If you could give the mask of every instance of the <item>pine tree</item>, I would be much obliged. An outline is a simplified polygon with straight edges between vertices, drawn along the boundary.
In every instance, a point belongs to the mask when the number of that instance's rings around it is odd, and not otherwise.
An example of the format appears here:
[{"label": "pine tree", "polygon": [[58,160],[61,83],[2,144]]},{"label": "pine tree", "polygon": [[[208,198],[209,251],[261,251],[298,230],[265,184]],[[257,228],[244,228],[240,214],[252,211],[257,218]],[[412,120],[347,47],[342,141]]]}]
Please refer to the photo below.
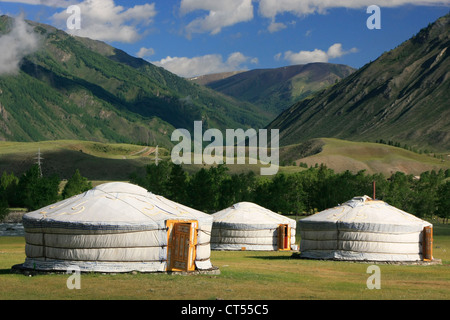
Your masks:
[{"label": "pine tree", "polygon": [[170,166],[170,172],[167,183],[167,197],[176,202],[183,204],[187,204],[188,200],[187,189],[188,191],[188,174],[183,170],[182,166],[172,163]]},{"label": "pine tree", "polygon": [[86,178],[81,176],[81,175],[78,169],[77,169],[74,174],[67,182],[63,190],[62,195],[64,199],[71,197],[75,195],[80,194],[91,189],[92,189],[92,183]]},{"label": "pine tree", "polygon": [[21,201],[21,206],[28,208],[30,210],[36,210],[46,206],[59,200],[59,195],[58,195],[60,179],[55,175],[49,177],[41,176],[39,167],[36,163],[25,173],[21,177],[18,184],[19,194]]},{"label": "pine tree", "polygon": [[438,189],[437,192],[438,199],[436,205],[437,203],[437,207],[436,214],[440,217],[444,219],[444,221],[448,223],[448,219],[450,218],[450,181],[446,181],[446,183],[441,184]]}]

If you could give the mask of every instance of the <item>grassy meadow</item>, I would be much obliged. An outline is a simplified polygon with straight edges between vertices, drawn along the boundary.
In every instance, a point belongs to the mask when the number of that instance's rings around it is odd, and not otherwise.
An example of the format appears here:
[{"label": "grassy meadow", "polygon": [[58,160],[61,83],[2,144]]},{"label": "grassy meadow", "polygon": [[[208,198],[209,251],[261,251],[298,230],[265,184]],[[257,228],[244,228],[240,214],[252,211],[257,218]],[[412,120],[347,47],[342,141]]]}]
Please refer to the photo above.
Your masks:
[{"label": "grassy meadow", "polygon": [[343,140],[331,138],[322,138],[321,140],[324,144],[322,151],[304,158],[296,160],[296,162],[303,162],[310,166],[316,163],[324,163],[330,168],[338,172],[349,170],[353,172],[364,170],[368,173],[382,173],[387,177],[398,171],[408,174],[420,175],[422,172],[441,169],[445,170],[450,168],[450,158],[447,154],[443,155],[444,159],[436,158],[430,155],[417,153],[401,148],[383,144],[367,142],[359,142]]},{"label": "grassy meadow", "polygon": [[[18,176],[29,169],[36,161],[36,154],[40,148],[43,159],[43,173],[50,175],[56,173],[63,179],[67,179],[72,176],[76,169],[80,170],[81,174],[90,180],[111,181],[127,181],[133,172],[143,172],[145,166],[155,162],[156,150],[155,146],[146,146],[126,144],[103,143],[90,141],[68,140],[57,140],[55,141],[27,142],[10,142],[0,141],[0,172],[13,172]],[[383,173],[387,177],[397,171],[417,175],[426,171],[444,169],[450,169],[450,157],[443,155],[444,160],[425,154],[420,154],[397,147],[375,143],[346,141],[337,139],[325,138],[312,140],[305,144],[280,147],[279,154],[280,172],[292,173],[304,170],[299,164],[304,163],[310,166],[323,163],[329,168],[337,172],[348,170],[354,173],[364,169],[368,174],[377,173]],[[252,171],[259,175],[261,167],[269,167],[259,163],[251,165],[247,158],[244,164],[227,164],[230,173],[235,174]],[[170,150],[163,148],[158,148],[158,157],[163,160],[170,160]],[[192,164],[183,166],[186,171],[192,173],[206,166]]]},{"label": "grassy meadow", "polygon": [[332,261],[305,260],[294,258],[292,252],[212,251],[211,258],[212,264],[220,269],[220,275],[209,275],[129,274],[100,274],[90,273],[81,275],[81,290],[68,290],[66,283],[69,276],[64,274],[41,274],[30,277],[22,274],[11,273],[11,266],[22,263],[25,258],[24,248],[25,242],[23,237],[0,237],[0,300],[18,299],[47,300],[107,300],[111,299],[126,300],[269,300],[444,300],[450,299],[450,225],[437,224],[434,228],[434,257],[442,260],[442,264],[425,266],[380,264],[381,278],[381,289],[368,289],[366,283],[370,275],[367,270],[370,264]]}]

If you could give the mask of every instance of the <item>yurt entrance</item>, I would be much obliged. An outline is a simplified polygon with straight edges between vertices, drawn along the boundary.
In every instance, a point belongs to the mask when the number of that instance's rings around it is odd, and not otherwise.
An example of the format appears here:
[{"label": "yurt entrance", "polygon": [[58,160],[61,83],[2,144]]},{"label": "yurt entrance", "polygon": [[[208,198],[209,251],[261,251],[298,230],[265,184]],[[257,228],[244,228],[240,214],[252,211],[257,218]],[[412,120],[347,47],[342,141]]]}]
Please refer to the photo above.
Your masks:
[{"label": "yurt entrance", "polygon": [[433,258],[432,245],[433,247],[433,230],[432,226],[425,226],[423,230],[422,250],[423,260],[426,261],[431,261]]},{"label": "yurt entrance", "polygon": [[290,250],[291,244],[291,235],[290,228],[289,224],[280,224],[278,228],[278,250]]},{"label": "yurt entrance", "polygon": [[167,264],[167,271],[195,271],[195,260],[196,252],[195,248],[197,244],[197,237],[198,221],[190,221],[168,220],[166,224],[168,228],[168,248],[167,255],[168,259]]}]

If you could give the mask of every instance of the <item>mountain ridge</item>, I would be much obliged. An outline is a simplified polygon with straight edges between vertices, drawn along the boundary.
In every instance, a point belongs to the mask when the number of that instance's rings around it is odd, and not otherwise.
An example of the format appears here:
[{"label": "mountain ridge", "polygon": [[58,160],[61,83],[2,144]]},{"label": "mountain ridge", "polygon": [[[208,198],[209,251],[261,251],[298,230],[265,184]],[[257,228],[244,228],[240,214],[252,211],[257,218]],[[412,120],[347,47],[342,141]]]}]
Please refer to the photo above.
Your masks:
[{"label": "mountain ridge", "polygon": [[[246,101],[259,106],[276,116],[282,111],[297,101],[301,100],[329,86],[334,84],[357,70],[345,65],[340,64],[324,63],[317,62],[307,64],[286,66],[277,68],[254,69],[240,72],[236,74],[221,74],[198,77],[192,81],[202,83],[206,86],[212,89],[238,99]],[[212,77],[213,80],[204,80]],[[220,79],[214,79],[215,76]]]},{"label": "mountain ridge", "polygon": [[336,138],[357,141],[375,141],[379,139],[393,141],[421,148],[429,148],[439,151],[450,151],[450,110],[449,106],[450,94],[450,33],[449,13],[418,32],[415,36],[382,55],[376,60],[367,64],[335,85],[293,105],[277,117],[267,128],[280,128],[280,145],[294,144],[314,138]]}]

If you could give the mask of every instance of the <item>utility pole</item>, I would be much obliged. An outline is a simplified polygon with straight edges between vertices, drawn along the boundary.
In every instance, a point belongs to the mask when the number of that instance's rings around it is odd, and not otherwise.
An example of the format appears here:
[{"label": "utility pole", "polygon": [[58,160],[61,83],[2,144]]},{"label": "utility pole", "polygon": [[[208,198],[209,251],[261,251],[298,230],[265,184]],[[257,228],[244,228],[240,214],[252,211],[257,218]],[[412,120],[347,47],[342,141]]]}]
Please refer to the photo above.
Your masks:
[{"label": "utility pole", "polygon": [[37,157],[33,159],[36,159],[37,160],[36,164],[37,162],[39,169],[39,174],[42,179],[43,174],[42,173],[42,161],[43,159],[41,155],[40,148],[38,150]]},{"label": "utility pole", "polygon": [[155,163],[157,167],[158,165],[159,160],[163,160],[159,158],[159,154],[158,145],[156,146],[155,155]]}]

